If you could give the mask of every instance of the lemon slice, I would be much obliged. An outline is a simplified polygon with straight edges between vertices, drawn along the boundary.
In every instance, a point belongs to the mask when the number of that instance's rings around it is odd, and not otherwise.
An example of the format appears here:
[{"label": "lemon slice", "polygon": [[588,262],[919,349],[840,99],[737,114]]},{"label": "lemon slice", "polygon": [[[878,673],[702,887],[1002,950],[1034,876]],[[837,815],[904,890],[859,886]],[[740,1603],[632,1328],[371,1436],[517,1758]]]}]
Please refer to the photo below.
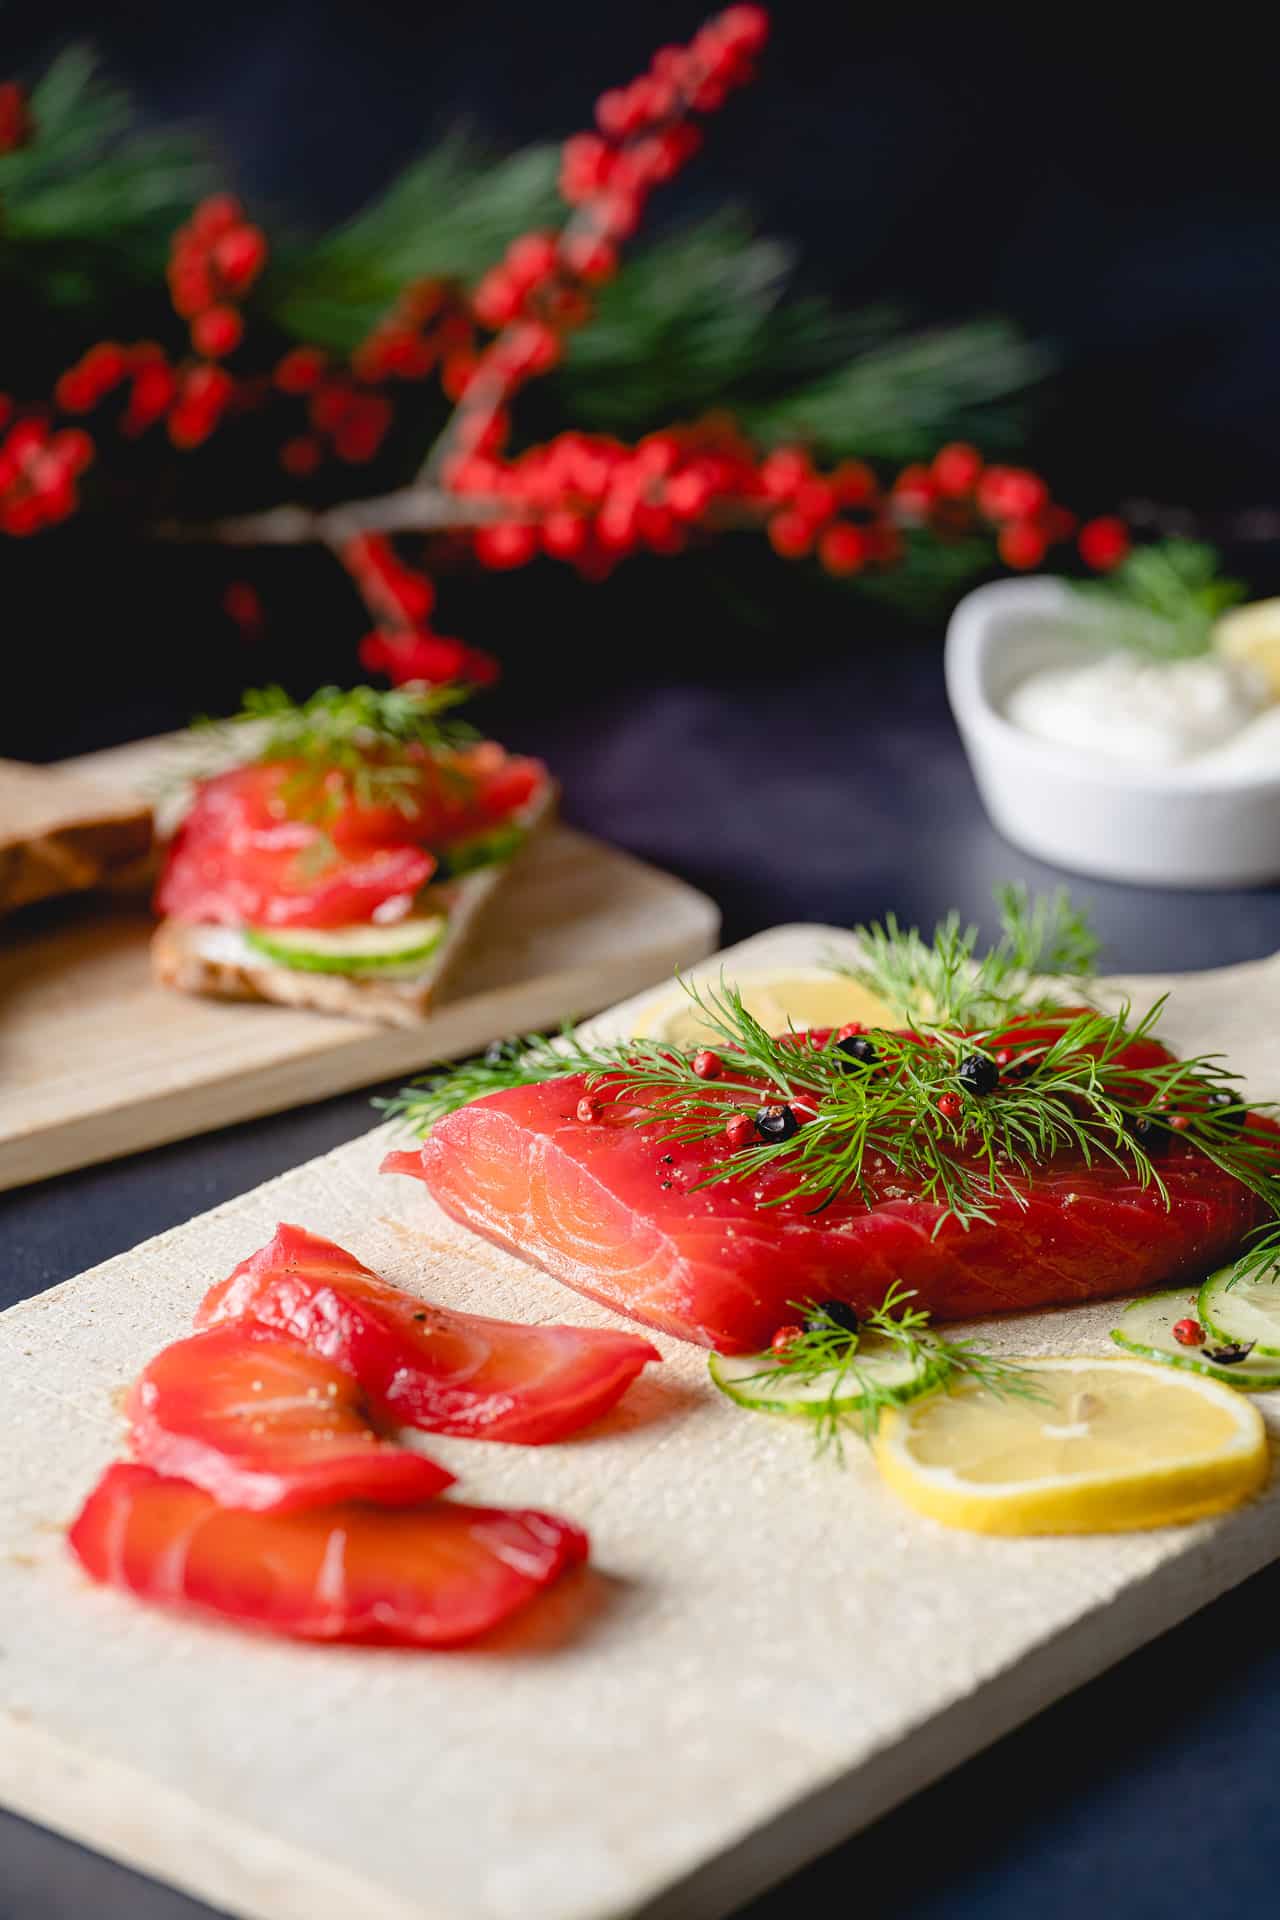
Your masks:
[{"label": "lemon slice", "polygon": [[[788,1028],[837,1027],[856,1021],[871,1027],[893,1027],[901,1024],[891,1008],[875,994],[846,976],[816,967],[794,967],[746,970],[724,978],[740,992],[747,1011],[773,1035],[785,1033]],[[631,1027],[634,1037],[647,1037],[679,1047],[713,1044],[719,1037],[686,991],[678,983],[640,1008]],[[712,978],[706,985],[718,991],[719,978]]]},{"label": "lemon slice", "polygon": [[916,1510],[949,1525],[983,1533],[1019,1535],[1124,1531],[1187,1521],[1240,1504],[1265,1482],[1270,1466],[1264,1425],[1253,1404],[1213,1379],[1126,1359],[1065,1357],[1022,1361],[1037,1397],[1000,1398],[974,1381],[886,1414],[875,1445],[877,1461],[889,1486]]},{"label": "lemon slice", "polygon": [[1213,644],[1225,658],[1252,668],[1265,680],[1272,698],[1280,700],[1280,597],[1245,604],[1219,617],[1213,628]]}]

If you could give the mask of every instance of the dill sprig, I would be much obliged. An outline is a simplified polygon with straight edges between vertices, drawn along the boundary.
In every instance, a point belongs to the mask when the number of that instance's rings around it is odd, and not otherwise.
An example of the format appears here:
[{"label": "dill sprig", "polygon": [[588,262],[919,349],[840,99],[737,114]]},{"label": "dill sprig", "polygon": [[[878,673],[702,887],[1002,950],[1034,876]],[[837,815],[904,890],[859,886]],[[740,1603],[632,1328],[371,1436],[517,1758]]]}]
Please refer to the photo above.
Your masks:
[{"label": "dill sprig", "polygon": [[[950,1340],[932,1330],[928,1311],[909,1305],[916,1293],[895,1280],[879,1306],[862,1316],[858,1334],[852,1333],[822,1308],[791,1302],[793,1310],[803,1318],[803,1330],[756,1376],[773,1378],[781,1373],[799,1386],[830,1377],[830,1388],[814,1415],[816,1450],[842,1456],[844,1430],[853,1426],[865,1441],[873,1438],[886,1411],[902,1407],[920,1393],[919,1376],[927,1373],[929,1390],[953,1391],[962,1381],[972,1381],[1000,1397],[1044,1398],[1028,1369],[982,1350],[972,1339]],[[861,1341],[870,1334],[900,1351],[914,1372],[906,1385],[892,1386],[868,1369]],[[850,1388],[857,1397],[857,1407],[849,1408]]]},{"label": "dill sprig", "polygon": [[1210,649],[1213,626],[1219,615],[1246,596],[1243,584],[1219,575],[1220,555],[1210,545],[1184,540],[1171,540],[1135,548],[1119,566],[1101,580],[1073,581],[1070,586],[1089,608],[1089,637],[1160,661],[1193,657]]},{"label": "dill sprig", "polygon": [[[863,952],[859,961],[828,960],[832,970],[848,975],[878,995],[907,1020],[945,1024],[988,1025],[1016,1014],[1044,1010],[1061,1003],[1064,993],[1086,1000],[1100,945],[1084,911],[1074,906],[1065,889],[1032,898],[1024,886],[1008,885],[997,890],[996,901],[1001,931],[997,944],[978,956],[979,929],[953,912],[937,924],[930,940],[914,928],[902,928],[894,916],[853,930]],[[1056,983],[1056,992],[1045,990],[1044,981]]]},{"label": "dill sprig", "polygon": [[428,1075],[389,1098],[377,1098],[373,1103],[388,1119],[397,1120],[421,1138],[445,1116],[491,1093],[579,1074],[596,1077],[635,1056],[639,1042],[610,1048],[580,1043],[573,1023],[565,1022],[556,1034],[533,1034],[492,1044],[482,1055]]},{"label": "dill sprig", "polygon": [[464,778],[451,764],[454,756],[478,737],[470,725],[449,716],[470,694],[466,687],[451,685],[438,687],[412,686],[388,689],[323,687],[307,698],[296,702],[281,686],[247,691],[240,712],[228,718],[200,721],[200,728],[213,732],[228,764],[279,761],[298,762],[292,797],[309,799],[320,812],[337,813],[348,798],[365,807],[392,807],[411,817],[421,800],[424,757],[441,778]]}]

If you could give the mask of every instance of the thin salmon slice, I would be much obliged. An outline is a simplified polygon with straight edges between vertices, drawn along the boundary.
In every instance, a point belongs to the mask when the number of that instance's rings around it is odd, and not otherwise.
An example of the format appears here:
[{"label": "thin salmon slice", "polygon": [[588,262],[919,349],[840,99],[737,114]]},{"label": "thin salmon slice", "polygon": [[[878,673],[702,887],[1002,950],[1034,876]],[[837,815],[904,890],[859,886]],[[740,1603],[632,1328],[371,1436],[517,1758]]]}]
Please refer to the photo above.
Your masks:
[{"label": "thin salmon slice", "polygon": [[537,1511],[482,1508],[442,1500],[398,1511],[353,1503],[289,1514],[250,1513],[220,1507],[210,1494],[180,1479],[162,1477],[145,1465],[116,1463],[104,1473],[69,1531],[70,1546],[93,1580],[125,1590],[150,1603],[302,1640],[445,1648],[471,1641],[509,1619],[568,1568],[585,1559],[589,1544],[581,1529]]},{"label": "thin salmon slice", "polygon": [[161,1474],[181,1477],[204,1489],[223,1506],[283,1513],[352,1499],[393,1506],[421,1504],[452,1483],[454,1475],[429,1458],[379,1437],[369,1417],[363,1392],[352,1375],[293,1342],[266,1335],[250,1323],[230,1321],[167,1347],[152,1360],[132,1388],[126,1406],[135,1457]]},{"label": "thin salmon slice", "polygon": [[[597,1118],[585,1122],[576,1116],[587,1082],[575,1076],[489,1094],[439,1121],[419,1151],[392,1155],[383,1169],[419,1177],[448,1216],[540,1266],[570,1287],[667,1333],[730,1353],[760,1350],[803,1303],[839,1298],[863,1312],[880,1303],[892,1281],[914,1290],[917,1303],[940,1321],[1070,1303],[1191,1281],[1235,1255],[1268,1211],[1257,1197],[1177,1136],[1159,1165],[1169,1201],[1112,1162],[1059,1154],[1014,1196],[992,1198],[989,1221],[963,1227],[886,1160],[872,1155],[865,1170],[867,1193],[846,1191],[817,1212],[812,1199],[780,1200],[795,1180],[784,1163],[749,1181],[698,1185],[732,1151],[723,1138],[681,1143],[664,1138],[664,1124],[637,1126],[635,1098],[591,1088]],[[1171,1057],[1148,1040],[1133,1052],[1135,1067]]]},{"label": "thin salmon slice", "polygon": [[513,1323],[434,1306],[387,1283],[340,1247],[301,1228],[282,1224],[272,1240],[208,1292],[195,1318],[198,1328],[242,1318],[274,1331],[354,1376],[374,1413],[383,1421],[444,1434],[530,1444],[559,1441],[595,1420],[613,1406],[646,1364],[661,1357],[648,1341],[620,1331]]}]

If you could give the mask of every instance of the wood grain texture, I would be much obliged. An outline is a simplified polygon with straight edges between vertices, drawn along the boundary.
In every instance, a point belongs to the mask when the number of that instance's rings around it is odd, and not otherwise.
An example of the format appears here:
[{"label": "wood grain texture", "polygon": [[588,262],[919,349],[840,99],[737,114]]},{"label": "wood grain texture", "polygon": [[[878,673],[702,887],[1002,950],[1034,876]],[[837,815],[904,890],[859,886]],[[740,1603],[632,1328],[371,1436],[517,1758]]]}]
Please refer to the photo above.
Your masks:
[{"label": "wood grain texture", "polygon": [[123,784],[97,781],[85,773],[0,760],[0,914],[54,897],[109,885],[143,870],[153,841],[150,807]]},{"label": "wood grain texture", "polygon": [[[525,1319],[618,1325],[614,1317],[444,1220],[418,1184],[376,1174],[388,1130],[381,1129],[0,1316],[0,1380],[8,1413],[0,1480],[0,1794],[17,1809],[253,1920],[700,1920],[723,1913],[1280,1554],[1278,1488],[1235,1514],[1184,1529],[1088,1539],[1003,1541],[947,1532],[896,1505],[856,1448],[845,1471],[813,1460],[804,1430],[742,1413],[709,1389],[702,1352],[658,1336],[664,1356],[606,1421],[571,1444],[534,1450],[434,1439],[430,1448],[461,1476],[461,1497],[559,1508],[591,1529],[594,1564],[484,1650],[431,1656],[294,1647],[174,1620],[88,1585],[70,1563],[59,1531],[118,1442],[115,1398],[157,1346],[185,1332],[202,1291],[287,1217],[334,1237],[396,1282],[447,1304]],[[1224,1044],[1261,1098],[1280,1089],[1280,968],[1269,962],[1179,981],[1169,1025],[1182,1047]],[[983,1335],[1004,1352],[1103,1350],[1115,1308],[1104,1305],[987,1324]],[[734,949],[742,961],[813,958],[842,936],[792,927]],[[1280,1395],[1260,1403],[1274,1431]],[[625,1032],[630,1010],[601,1023]]]},{"label": "wood grain texture", "polygon": [[[153,981],[147,955],[154,922],[137,903],[105,902],[91,910],[45,909],[36,921],[6,922],[0,934],[0,1189],[367,1084],[479,1048],[491,1039],[592,1011],[708,953],[720,920],[714,904],[690,886],[570,829],[552,827],[534,838],[483,915],[429,1019],[407,1030],[285,1007],[217,1002],[166,990]],[[68,763],[106,786],[146,785],[175,758],[172,738]]]}]

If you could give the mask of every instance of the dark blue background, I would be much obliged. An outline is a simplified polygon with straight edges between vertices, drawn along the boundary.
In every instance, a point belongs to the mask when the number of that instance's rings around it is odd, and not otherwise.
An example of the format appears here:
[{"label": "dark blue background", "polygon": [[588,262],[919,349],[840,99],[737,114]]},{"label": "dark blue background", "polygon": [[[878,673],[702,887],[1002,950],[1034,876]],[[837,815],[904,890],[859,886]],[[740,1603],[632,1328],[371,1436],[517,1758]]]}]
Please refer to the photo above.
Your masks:
[{"label": "dark blue background", "polygon": [[[1158,28],[1130,42],[1121,26],[1038,15],[820,8],[790,0],[761,87],[736,105],[680,193],[677,212],[747,196],[768,228],[800,239],[812,277],[852,299],[904,292],[935,317],[994,305],[1061,339],[1072,372],[1035,448],[1069,498],[1100,506],[1132,489],[1206,509],[1273,498],[1280,419],[1273,73],[1229,27]],[[487,581],[468,634],[505,652],[513,670],[491,713],[494,729],[554,761],[574,820],[696,880],[723,903],[730,937],[791,917],[849,922],[886,911],[927,922],[953,905],[980,918],[1000,879],[1057,880],[1000,843],[984,821],[943,701],[935,629],[915,638],[844,602],[803,597],[764,634],[737,627],[712,601],[662,606],[660,587],[565,590],[529,630],[521,581]],[[779,1920],[805,1908],[935,1920],[1077,1920],[1082,1907],[1129,1920],[1229,1920],[1274,1912],[1274,1782],[1280,1763],[1280,1569],[1261,1577],[1075,1696],[753,1908],[751,1920]],[[156,116],[197,113],[214,121],[240,189],[258,203],[325,220],[352,208],[419,144],[464,116],[504,141],[568,132],[583,122],[589,97],[694,23],[696,10],[653,0],[643,10],[471,0],[466,6],[221,5],[180,15],[154,4],[5,11],[7,65],[89,26]],[[39,1290],[359,1132],[370,1119],[364,1096],[353,1096],[0,1197],[0,1304]],[[191,575],[172,598],[163,662],[130,631],[124,601],[88,637],[102,659],[78,681],[50,673],[33,705],[0,700],[0,750],[51,757],[171,723],[233,691],[253,671],[203,645]],[[1280,948],[1280,899],[1273,893],[1183,896],[1085,884],[1115,968],[1211,965]],[[1,1920],[174,1920],[204,1910],[14,1819],[0,1816]],[[340,658],[304,619],[297,646],[335,672]],[[648,610],[628,627],[629,598]]]}]

